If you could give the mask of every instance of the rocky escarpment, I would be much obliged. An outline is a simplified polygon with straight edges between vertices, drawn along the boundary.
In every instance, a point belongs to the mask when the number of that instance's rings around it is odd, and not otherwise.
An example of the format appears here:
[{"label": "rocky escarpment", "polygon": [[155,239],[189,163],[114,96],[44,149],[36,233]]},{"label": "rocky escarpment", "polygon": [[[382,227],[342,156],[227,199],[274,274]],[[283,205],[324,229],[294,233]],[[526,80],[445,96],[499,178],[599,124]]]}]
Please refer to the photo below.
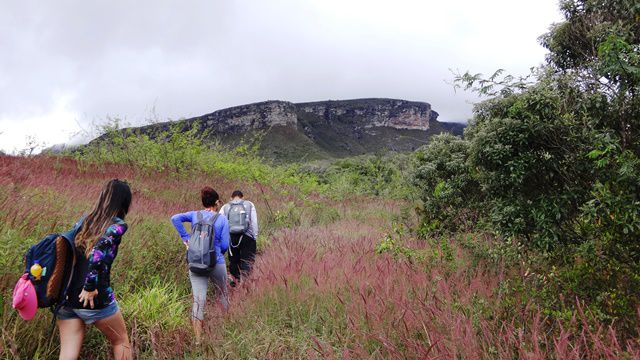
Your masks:
[{"label": "rocky escarpment", "polygon": [[195,118],[185,120],[188,122],[198,122],[201,126],[216,132],[241,132],[253,129],[263,129],[275,126],[297,126],[297,120],[296,107],[293,103],[282,101],[267,101],[263,102],[239,106],[216,111],[212,113]]},{"label": "rocky escarpment", "polygon": [[346,121],[359,128],[385,127],[428,131],[431,122],[437,119],[438,113],[432,110],[430,104],[423,102],[415,102],[391,99],[357,99],[352,100],[310,102],[297,104],[284,101],[269,101],[233,107],[216,111],[212,113],[186,120],[189,123],[198,122],[201,126],[217,132],[235,133],[258,129],[264,129],[276,126],[297,126],[299,116],[305,114],[314,115],[323,119],[328,123],[334,122],[338,123]]},{"label": "rocky escarpment", "polygon": [[340,117],[355,120],[354,123],[365,128],[378,127],[389,127],[399,129],[428,130],[431,121],[437,121],[438,113],[432,110],[430,104],[423,102],[413,102],[404,100],[386,99],[358,99],[356,100],[334,101],[327,101],[303,103],[295,104],[299,112],[310,113],[324,118],[329,121],[339,121]]},{"label": "rocky escarpment", "polygon": [[[283,161],[299,161],[350,156],[391,151],[412,151],[427,143],[430,136],[442,132],[460,132],[460,126],[448,126],[437,121],[438,113],[427,103],[393,99],[356,99],[354,100],[336,100],[301,103],[294,103],[283,101],[268,101],[233,107],[177,122],[178,128],[186,130],[194,127],[206,134],[214,140],[233,146],[239,143],[241,139],[248,141],[259,139],[263,156]],[[152,136],[162,133],[175,123],[160,123],[133,129],[134,133],[143,133]]]}]

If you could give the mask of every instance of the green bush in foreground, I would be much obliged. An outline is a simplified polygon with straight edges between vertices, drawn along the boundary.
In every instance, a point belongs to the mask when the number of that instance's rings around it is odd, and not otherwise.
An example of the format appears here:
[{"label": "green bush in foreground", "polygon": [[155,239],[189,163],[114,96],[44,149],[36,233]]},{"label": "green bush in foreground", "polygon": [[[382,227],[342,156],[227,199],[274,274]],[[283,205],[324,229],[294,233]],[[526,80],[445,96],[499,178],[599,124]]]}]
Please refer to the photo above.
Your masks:
[{"label": "green bush in foreground", "polygon": [[531,79],[516,79],[499,71],[487,79],[467,73],[456,77],[457,84],[491,98],[475,106],[474,119],[465,132],[465,139],[442,138],[423,149],[416,178],[424,205],[424,221],[426,230],[454,229],[461,221],[461,214],[482,209],[478,223],[485,224],[508,243],[514,244],[545,281],[537,284],[535,293],[553,312],[561,311],[564,305],[560,294],[569,299],[577,297],[585,301],[595,317],[613,323],[628,335],[636,333],[636,312],[640,302],[640,197],[640,50],[640,8],[634,2],[614,1],[562,0],[560,6],[566,21],[554,25],[540,40],[549,51],[548,64],[534,72]]},{"label": "green bush in foreground", "polygon": [[469,149],[469,141],[457,137],[450,134],[442,134],[433,137],[429,144],[416,152],[416,164],[412,180],[417,189],[423,206],[418,210],[422,216],[422,224],[420,229],[423,234],[443,229],[454,230],[461,228],[473,226],[477,217],[478,209],[474,209],[474,204],[478,203],[481,195],[478,182],[472,175],[467,164]]}]

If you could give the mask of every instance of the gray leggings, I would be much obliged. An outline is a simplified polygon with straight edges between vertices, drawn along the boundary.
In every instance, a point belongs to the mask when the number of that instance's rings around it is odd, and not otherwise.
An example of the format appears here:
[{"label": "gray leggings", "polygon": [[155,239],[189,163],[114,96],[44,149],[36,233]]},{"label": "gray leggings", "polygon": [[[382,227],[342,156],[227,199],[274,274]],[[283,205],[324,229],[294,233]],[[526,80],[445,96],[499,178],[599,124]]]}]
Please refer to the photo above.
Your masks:
[{"label": "gray leggings", "polygon": [[225,311],[228,309],[229,304],[227,288],[227,272],[225,264],[217,264],[209,276],[204,276],[195,274],[189,271],[189,277],[191,282],[193,297],[194,298],[192,312],[192,319],[203,320],[204,318],[204,310],[206,299],[209,277],[214,281],[214,290],[220,301]]}]

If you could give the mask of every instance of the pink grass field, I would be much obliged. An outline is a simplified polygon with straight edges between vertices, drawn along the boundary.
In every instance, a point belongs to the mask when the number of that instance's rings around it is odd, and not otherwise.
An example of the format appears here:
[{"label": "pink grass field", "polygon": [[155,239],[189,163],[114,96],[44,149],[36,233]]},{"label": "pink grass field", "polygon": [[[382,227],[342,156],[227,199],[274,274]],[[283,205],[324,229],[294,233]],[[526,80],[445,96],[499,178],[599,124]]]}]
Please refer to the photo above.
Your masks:
[{"label": "pink grass field", "polygon": [[[235,187],[243,187],[248,198],[254,201],[265,224],[254,272],[241,286],[232,290],[230,311],[223,315],[212,300],[205,330],[207,339],[201,349],[194,349],[189,326],[168,331],[158,327],[139,334],[136,318],[126,319],[136,354],[140,357],[168,358],[197,357],[219,358],[466,359],[640,359],[640,343],[637,338],[621,341],[611,326],[587,324],[585,314],[577,312],[572,319],[563,321],[546,316],[535,304],[515,301],[506,304],[501,284],[514,273],[481,262],[475,265],[467,251],[453,240],[448,241],[454,258],[447,260],[439,247],[430,247],[429,242],[407,239],[404,245],[424,256],[414,259],[375,252],[376,245],[391,228],[391,219],[400,212],[401,202],[360,196],[337,203],[318,194],[303,196],[292,187],[282,188],[274,184],[236,183],[215,175],[184,177],[139,171],[130,166],[113,165],[81,167],[72,159],[41,156],[27,158],[0,156],[0,235],[18,233],[29,239],[38,237],[41,231],[59,230],[90,209],[101,187],[108,178],[128,179],[134,190],[134,202],[129,221],[131,228],[150,220],[170,233],[169,215],[198,207],[198,189],[210,184],[226,197]],[[7,303],[14,281],[20,274],[19,259],[2,260],[0,288],[3,298],[0,358],[33,357],[36,353],[45,358],[56,358],[56,344],[47,347],[48,316],[29,331],[42,333],[37,337],[42,344],[27,346],[28,338],[18,335],[27,324],[18,319]],[[180,288],[188,289],[183,253],[175,239],[166,239],[168,257],[176,259],[165,271],[170,272]],[[338,216],[329,221],[315,222],[318,211],[306,211],[309,201],[337,212]],[[275,213],[291,206],[291,202],[302,210],[300,220],[277,222]],[[133,244],[152,235],[139,230],[122,240]],[[117,270],[123,275],[114,277],[114,288],[133,288],[122,286],[129,268]],[[128,254],[120,254],[116,262],[128,263]],[[17,254],[3,244],[2,255]],[[190,297],[182,295],[185,310],[190,306]],[[85,356],[101,358],[106,354],[87,352]],[[187,310],[177,316],[189,317]]]}]

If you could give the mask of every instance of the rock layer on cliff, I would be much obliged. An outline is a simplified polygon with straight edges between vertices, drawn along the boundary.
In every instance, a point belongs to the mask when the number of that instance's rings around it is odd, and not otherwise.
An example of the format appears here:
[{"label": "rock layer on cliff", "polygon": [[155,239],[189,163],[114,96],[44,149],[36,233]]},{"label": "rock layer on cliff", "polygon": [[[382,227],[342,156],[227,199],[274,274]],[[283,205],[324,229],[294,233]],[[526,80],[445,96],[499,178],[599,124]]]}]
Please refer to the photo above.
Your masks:
[{"label": "rock layer on cliff", "polygon": [[[230,145],[237,143],[239,138],[249,141],[259,137],[263,156],[282,161],[298,161],[313,160],[332,157],[342,157],[389,151],[412,151],[427,143],[430,136],[444,131],[451,132],[459,132],[460,126],[445,126],[437,121],[438,113],[431,109],[431,105],[427,103],[393,99],[355,99],[353,100],[336,100],[301,103],[294,103],[283,101],[267,101],[223,109],[201,116],[180,121],[186,129],[195,126],[202,130],[208,130],[211,137]],[[169,123],[161,123],[134,129],[138,132],[150,134],[168,128]],[[259,132],[262,136],[256,137]]]},{"label": "rock layer on cliff", "polygon": [[318,116],[329,122],[341,122],[346,119],[355,126],[370,128],[375,127],[389,127],[399,129],[428,130],[431,121],[436,121],[438,116],[437,112],[433,111],[430,104],[423,102],[413,102],[404,100],[388,99],[358,99],[354,100],[326,101],[302,103],[294,103],[283,101],[269,101],[233,107],[216,111],[212,113],[187,120],[188,122],[197,121],[214,130],[229,132],[253,129],[263,129],[275,126],[296,126],[299,113]]}]

